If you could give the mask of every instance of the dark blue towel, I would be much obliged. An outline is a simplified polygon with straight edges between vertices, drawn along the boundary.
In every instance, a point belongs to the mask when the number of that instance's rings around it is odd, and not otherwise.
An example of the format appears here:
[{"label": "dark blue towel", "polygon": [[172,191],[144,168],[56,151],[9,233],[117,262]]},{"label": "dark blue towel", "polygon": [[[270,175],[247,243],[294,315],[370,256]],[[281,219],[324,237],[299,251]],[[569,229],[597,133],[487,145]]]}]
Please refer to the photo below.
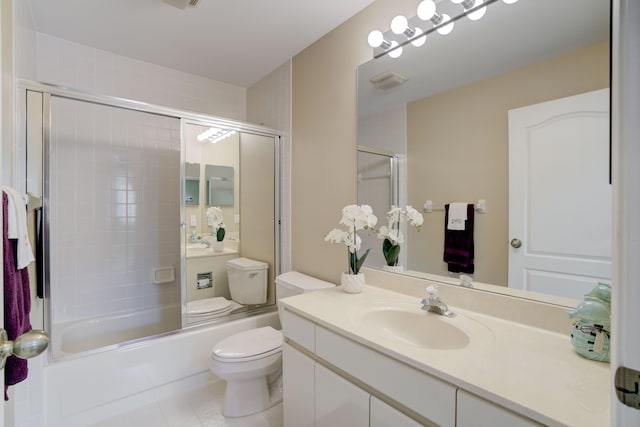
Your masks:
[{"label": "dark blue towel", "polygon": [[449,204],[445,204],[445,216],[444,225],[445,229],[444,236],[444,251],[443,260],[448,264],[448,272],[474,274],[474,218],[475,208],[473,204],[467,204],[467,217],[464,230],[451,230],[447,229],[449,209]]},{"label": "dark blue towel", "polygon": [[[32,329],[29,316],[31,301],[28,267],[16,271],[16,239],[8,239],[8,227],[7,223],[8,205],[7,194],[3,192],[3,239],[4,283],[4,326],[9,340],[13,341],[19,336]],[[28,361],[12,355],[7,359],[4,372],[5,376],[5,400],[8,400],[8,386],[17,384],[27,378],[28,370]]]}]

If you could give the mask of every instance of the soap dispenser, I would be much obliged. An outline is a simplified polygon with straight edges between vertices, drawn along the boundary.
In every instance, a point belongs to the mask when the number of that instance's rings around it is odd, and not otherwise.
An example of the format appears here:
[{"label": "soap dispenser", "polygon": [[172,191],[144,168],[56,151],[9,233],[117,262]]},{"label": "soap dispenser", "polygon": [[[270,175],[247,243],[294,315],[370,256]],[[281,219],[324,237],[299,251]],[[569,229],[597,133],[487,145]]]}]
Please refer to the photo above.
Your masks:
[{"label": "soap dispenser", "polygon": [[611,288],[610,284],[604,283],[599,283],[594,289],[585,295],[584,301],[577,306],[576,309],[568,312],[569,317],[577,319],[572,326],[571,337],[571,342],[575,349],[580,355],[589,359],[606,362],[610,360],[610,329],[611,324],[610,315]]}]

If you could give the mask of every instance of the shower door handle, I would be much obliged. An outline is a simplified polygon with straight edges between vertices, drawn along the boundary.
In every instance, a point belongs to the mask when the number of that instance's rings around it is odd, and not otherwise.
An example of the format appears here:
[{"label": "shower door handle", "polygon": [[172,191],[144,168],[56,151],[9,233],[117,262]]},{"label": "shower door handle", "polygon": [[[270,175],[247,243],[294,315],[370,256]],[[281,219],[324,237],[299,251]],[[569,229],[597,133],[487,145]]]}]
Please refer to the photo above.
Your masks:
[{"label": "shower door handle", "polygon": [[48,346],[50,339],[47,333],[41,330],[31,330],[17,337],[15,341],[8,340],[8,335],[4,329],[0,329],[0,369],[4,368],[6,360],[12,354],[20,358],[25,359],[34,357],[42,353]]}]

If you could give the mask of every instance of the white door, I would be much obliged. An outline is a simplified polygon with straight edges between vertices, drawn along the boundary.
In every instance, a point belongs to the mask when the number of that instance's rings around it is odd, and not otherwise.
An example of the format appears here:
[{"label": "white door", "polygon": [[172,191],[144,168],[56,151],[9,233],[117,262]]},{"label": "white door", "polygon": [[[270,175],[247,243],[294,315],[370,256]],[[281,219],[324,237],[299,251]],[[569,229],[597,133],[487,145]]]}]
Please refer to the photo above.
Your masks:
[{"label": "white door", "polygon": [[611,237],[612,193],[609,179],[609,89],[605,89],[533,105],[509,111],[509,287],[580,299],[600,281],[609,281],[611,276]]}]

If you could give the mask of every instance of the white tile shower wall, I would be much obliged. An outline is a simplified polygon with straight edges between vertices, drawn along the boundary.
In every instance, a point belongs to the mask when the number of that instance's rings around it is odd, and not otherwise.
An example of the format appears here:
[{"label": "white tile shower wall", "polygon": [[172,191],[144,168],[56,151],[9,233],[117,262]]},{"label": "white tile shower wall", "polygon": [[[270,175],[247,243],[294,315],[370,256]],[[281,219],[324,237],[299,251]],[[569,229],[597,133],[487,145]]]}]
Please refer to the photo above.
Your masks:
[{"label": "white tile shower wall", "polygon": [[[52,101],[52,133],[50,153],[51,271],[52,324],[121,312],[127,312],[176,302],[180,300],[180,227],[179,204],[180,128],[179,119],[54,97]],[[153,284],[154,268],[174,266],[176,279],[173,283]]]},{"label": "white tile shower wall", "polygon": [[246,106],[246,89],[210,79],[153,64],[133,58],[125,57],[42,33],[37,33],[37,80],[43,82],[164,106],[238,120],[245,120]]},{"label": "white tile shower wall", "polygon": [[15,71],[18,78],[36,80],[36,34],[33,19],[28,1],[14,1],[15,9],[15,19],[16,23],[15,30],[15,50],[17,53],[15,56]]}]

